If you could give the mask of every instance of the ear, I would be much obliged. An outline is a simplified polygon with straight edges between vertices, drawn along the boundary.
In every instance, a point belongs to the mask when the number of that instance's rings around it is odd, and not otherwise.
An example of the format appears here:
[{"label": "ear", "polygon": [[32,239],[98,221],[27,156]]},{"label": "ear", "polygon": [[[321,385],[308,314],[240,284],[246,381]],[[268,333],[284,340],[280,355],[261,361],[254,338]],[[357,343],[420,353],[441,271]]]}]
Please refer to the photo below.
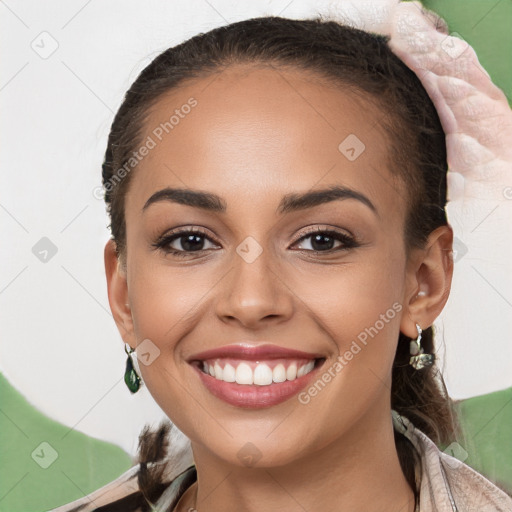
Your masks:
[{"label": "ear", "polygon": [[131,311],[129,303],[127,280],[125,266],[121,262],[117,254],[115,241],[110,239],[105,246],[104,253],[104,259],[107,283],[108,294],[108,298],[113,317],[116,323],[117,327],[124,342],[135,348],[136,345]]},{"label": "ear", "polygon": [[452,250],[453,236],[453,230],[448,224],[437,228],[429,235],[425,249],[415,250],[411,253],[407,264],[406,287],[404,299],[404,312],[400,327],[401,332],[411,338],[417,338],[416,322],[423,329],[430,327],[443,309],[449,296],[453,272],[453,254]]}]

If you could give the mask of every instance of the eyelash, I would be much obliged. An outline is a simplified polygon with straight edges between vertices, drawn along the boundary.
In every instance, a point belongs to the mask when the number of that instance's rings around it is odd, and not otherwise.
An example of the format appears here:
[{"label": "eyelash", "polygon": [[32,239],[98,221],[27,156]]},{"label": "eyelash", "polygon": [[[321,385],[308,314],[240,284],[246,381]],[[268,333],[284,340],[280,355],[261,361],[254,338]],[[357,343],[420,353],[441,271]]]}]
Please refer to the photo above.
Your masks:
[{"label": "eyelash", "polygon": [[[213,242],[206,233],[197,228],[193,228],[182,230],[164,235],[151,245],[157,249],[161,250],[166,254],[170,254],[174,257],[183,258],[195,253],[200,253],[208,249],[202,249],[198,251],[189,251],[172,249],[168,246],[174,241],[186,235],[199,235],[204,237]],[[316,228],[305,233],[292,244],[294,245],[313,236],[319,234],[326,235],[344,244],[340,247],[324,251],[320,251],[305,249],[300,250],[310,253],[313,253],[317,255],[334,253],[338,251],[343,251],[360,246],[356,240],[352,237],[344,233],[328,229]]]}]

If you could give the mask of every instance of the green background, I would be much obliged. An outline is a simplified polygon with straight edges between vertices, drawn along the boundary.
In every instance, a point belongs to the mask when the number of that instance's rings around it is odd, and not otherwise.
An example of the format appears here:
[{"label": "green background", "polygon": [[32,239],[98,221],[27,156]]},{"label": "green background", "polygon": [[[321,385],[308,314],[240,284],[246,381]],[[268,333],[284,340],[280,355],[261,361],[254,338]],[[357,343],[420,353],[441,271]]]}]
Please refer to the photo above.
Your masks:
[{"label": "green background", "polygon": [[[132,465],[131,457],[118,447],[87,436],[53,421],[41,413],[10,385],[0,373],[0,512],[43,512],[81,497],[113,480]],[[451,452],[512,494],[512,388],[506,390],[462,401],[458,404],[463,430],[459,443]],[[505,93],[512,105],[512,2],[507,0],[429,0],[423,2],[425,6],[441,15],[448,23],[451,33],[455,32],[475,48],[480,61],[495,82]],[[48,463],[55,459],[46,469],[40,466]]]},{"label": "green background", "polygon": [[[82,497],[116,478],[132,465],[131,457],[117,446],[87,436],[54,421],[42,414],[8,383],[0,373],[0,394],[1,398],[0,419],[0,512],[43,512]],[[512,494],[512,387],[506,390],[461,401],[457,405],[462,421],[463,435],[449,453],[460,458]],[[46,446],[39,448],[42,442],[48,443],[57,455],[54,462],[45,469],[38,464],[46,459],[49,463],[53,454]]]}]

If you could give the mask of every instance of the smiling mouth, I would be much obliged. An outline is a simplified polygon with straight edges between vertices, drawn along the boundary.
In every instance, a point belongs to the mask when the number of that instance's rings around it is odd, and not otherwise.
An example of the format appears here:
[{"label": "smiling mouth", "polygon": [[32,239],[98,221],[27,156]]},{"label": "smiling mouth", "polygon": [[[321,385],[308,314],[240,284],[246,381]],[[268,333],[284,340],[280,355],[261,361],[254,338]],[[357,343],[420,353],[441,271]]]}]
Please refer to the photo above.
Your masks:
[{"label": "smiling mouth", "polygon": [[324,358],[308,359],[275,359],[264,361],[243,360],[228,358],[217,358],[201,361],[196,361],[195,364],[200,371],[205,374],[210,376],[219,381],[249,386],[255,385],[260,386],[283,383],[287,381],[294,381],[310,373],[313,369],[324,361]]}]

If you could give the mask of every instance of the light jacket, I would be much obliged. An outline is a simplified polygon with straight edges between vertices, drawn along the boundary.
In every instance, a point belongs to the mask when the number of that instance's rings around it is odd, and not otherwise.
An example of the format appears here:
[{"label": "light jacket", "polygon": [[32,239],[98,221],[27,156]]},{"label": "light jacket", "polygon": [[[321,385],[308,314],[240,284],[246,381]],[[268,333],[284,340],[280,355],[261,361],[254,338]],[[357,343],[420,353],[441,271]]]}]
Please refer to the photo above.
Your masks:
[{"label": "light jacket", "polygon": [[[406,418],[393,411],[393,425],[396,430],[408,438],[420,455],[421,465],[420,501],[419,512],[512,512],[512,498],[487,479],[459,460],[439,450],[433,441],[417,428]],[[71,503],[54,509],[49,512],[92,512],[102,507],[100,512],[141,512],[141,507],[137,504],[140,500],[137,476],[139,465],[135,465],[114,481],[86,496]],[[156,504],[156,510],[163,512],[171,511],[185,490],[196,481],[196,471],[193,465],[184,469],[178,465],[172,480]]]}]

